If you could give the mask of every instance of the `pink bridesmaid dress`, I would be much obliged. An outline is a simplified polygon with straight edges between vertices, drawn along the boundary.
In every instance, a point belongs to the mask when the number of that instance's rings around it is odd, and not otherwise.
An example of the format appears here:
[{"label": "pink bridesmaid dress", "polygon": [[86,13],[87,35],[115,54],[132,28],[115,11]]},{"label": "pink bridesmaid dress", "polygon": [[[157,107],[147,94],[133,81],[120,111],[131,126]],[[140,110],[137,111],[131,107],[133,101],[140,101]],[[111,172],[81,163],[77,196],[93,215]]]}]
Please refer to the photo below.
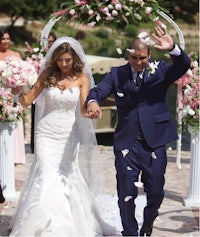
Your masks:
[{"label": "pink bridesmaid dress", "polygon": [[14,131],[14,163],[17,164],[24,164],[26,162],[25,157],[25,147],[24,136],[24,132],[23,121],[21,120],[20,119],[17,123],[17,125]]}]

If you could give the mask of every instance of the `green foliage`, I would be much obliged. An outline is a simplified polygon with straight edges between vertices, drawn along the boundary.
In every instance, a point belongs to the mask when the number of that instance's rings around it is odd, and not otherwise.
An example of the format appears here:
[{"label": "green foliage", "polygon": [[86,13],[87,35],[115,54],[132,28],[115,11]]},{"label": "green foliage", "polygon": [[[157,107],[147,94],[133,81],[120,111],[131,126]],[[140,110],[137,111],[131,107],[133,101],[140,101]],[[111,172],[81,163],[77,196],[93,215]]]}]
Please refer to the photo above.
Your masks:
[{"label": "green foliage", "polygon": [[35,0],[30,2],[30,0],[0,0],[0,5],[1,13],[5,13],[6,15],[10,16],[11,20],[11,25],[14,25],[15,21],[20,17],[22,17],[27,20],[32,19],[48,18],[57,7],[57,0]]},{"label": "green foliage", "polygon": [[127,35],[129,37],[134,38],[138,33],[138,24],[137,26],[132,24],[126,26],[124,31]]},{"label": "green foliage", "polygon": [[101,38],[106,39],[109,37],[109,33],[108,30],[104,29],[106,28],[101,27],[97,30],[96,35],[96,36]]},{"label": "green foliage", "polygon": [[191,1],[185,0],[169,0],[169,4],[170,2],[172,6],[171,11],[171,13],[174,17],[175,20],[180,19],[181,19],[185,22],[190,23],[195,23],[196,21],[195,16],[199,11],[199,1],[197,0],[189,0]]}]

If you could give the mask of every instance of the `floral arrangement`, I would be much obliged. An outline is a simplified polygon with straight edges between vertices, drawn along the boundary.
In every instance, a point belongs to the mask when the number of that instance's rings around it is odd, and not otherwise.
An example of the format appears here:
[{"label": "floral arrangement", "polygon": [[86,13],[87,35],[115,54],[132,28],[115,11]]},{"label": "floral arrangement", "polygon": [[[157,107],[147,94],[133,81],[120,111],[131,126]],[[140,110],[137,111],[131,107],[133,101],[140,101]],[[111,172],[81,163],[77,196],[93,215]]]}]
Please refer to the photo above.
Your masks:
[{"label": "floral arrangement", "polygon": [[176,82],[178,86],[178,96],[177,111],[180,115],[184,125],[190,126],[190,131],[191,133],[195,133],[200,130],[199,129],[200,109],[199,107],[200,101],[199,102],[200,96],[200,90],[199,92],[200,86],[200,78],[199,80],[200,72],[200,68],[197,61],[198,57],[199,56],[195,53],[193,52],[188,55],[191,59],[191,66],[189,70]]},{"label": "floral arrangement", "polygon": [[28,63],[21,59],[17,57],[7,57],[5,60],[5,67],[2,71],[0,78],[1,79],[0,83],[3,87],[10,88],[14,88],[18,86],[25,87],[25,90],[27,87],[30,88],[33,86],[37,79],[37,74],[34,67],[32,66]]},{"label": "floral arrangement", "polygon": [[10,90],[7,89],[3,87],[0,87],[0,122],[16,122],[21,118],[23,117],[23,112],[24,110],[20,103],[14,101],[14,99],[13,95]]},{"label": "floral arrangement", "polygon": [[132,23],[146,22],[150,20],[150,19],[159,22],[159,18],[157,12],[160,11],[169,12],[165,8],[160,5],[167,6],[167,1],[161,0],[102,0],[92,0],[94,1],[88,0],[67,0],[61,4],[61,10],[58,11],[52,14],[52,17],[56,18],[62,16],[64,17],[66,21],[74,21],[82,23],[87,24],[92,27],[93,26],[98,25],[103,23],[117,25],[121,26],[126,25]]},{"label": "floral arrangement", "polygon": [[4,62],[1,63],[0,68],[0,118],[0,122],[15,122],[19,119],[23,117],[23,109],[21,105],[16,101],[15,100],[14,96],[11,92],[12,88],[14,88],[18,86],[22,87],[25,94],[32,86],[33,86],[37,79],[37,74],[33,66],[32,66],[18,57],[7,57]]},{"label": "floral arrangement", "polygon": [[39,74],[40,68],[42,64],[46,50],[42,48],[38,47],[33,48],[28,42],[25,42],[27,50],[28,50],[27,52],[27,56],[25,60],[25,61],[34,66],[35,70],[36,70],[37,74]]}]

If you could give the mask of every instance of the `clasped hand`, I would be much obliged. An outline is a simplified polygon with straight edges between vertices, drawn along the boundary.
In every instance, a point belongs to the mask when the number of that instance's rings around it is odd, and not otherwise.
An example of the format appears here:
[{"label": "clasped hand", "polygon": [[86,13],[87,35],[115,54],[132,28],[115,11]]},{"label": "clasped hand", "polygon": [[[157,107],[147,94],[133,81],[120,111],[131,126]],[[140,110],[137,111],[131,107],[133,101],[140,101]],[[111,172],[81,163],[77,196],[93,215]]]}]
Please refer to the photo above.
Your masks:
[{"label": "clasped hand", "polygon": [[102,111],[100,107],[97,102],[93,101],[91,103],[90,101],[87,107],[87,110],[86,117],[91,119],[95,119],[103,117],[102,116]]}]

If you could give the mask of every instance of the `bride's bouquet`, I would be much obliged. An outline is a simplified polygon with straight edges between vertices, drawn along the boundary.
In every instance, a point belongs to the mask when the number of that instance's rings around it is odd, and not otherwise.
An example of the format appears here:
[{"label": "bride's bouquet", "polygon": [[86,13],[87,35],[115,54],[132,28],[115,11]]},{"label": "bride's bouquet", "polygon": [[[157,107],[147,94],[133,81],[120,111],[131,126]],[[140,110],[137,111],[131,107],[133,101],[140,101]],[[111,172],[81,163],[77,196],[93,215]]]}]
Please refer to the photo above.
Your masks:
[{"label": "bride's bouquet", "polygon": [[21,87],[25,93],[33,86],[37,79],[37,73],[34,67],[27,62],[26,62],[19,58],[15,57],[7,57],[5,60],[0,62],[0,122],[15,122],[23,117],[23,113],[24,109],[23,108],[19,102],[15,101],[14,95],[11,92],[12,88]]}]

